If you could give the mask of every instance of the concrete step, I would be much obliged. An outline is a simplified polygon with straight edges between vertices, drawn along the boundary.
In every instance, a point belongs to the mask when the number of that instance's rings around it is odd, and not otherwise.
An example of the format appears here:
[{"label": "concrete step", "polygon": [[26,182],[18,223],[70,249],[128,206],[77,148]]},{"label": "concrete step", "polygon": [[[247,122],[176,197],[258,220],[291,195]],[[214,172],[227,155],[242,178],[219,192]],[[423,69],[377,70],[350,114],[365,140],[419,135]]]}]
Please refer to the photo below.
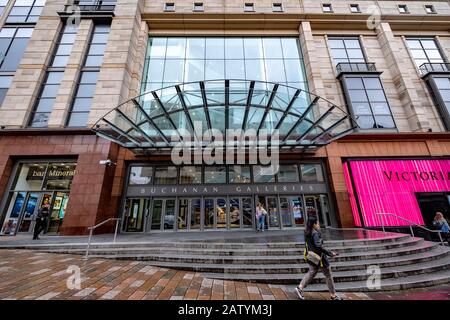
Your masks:
[{"label": "concrete step", "polygon": [[[231,249],[229,250],[252,248],[256,249],[275,248],[283,249],[284,248],[304,248],[304,242],[266,242],[264,238],[261,238],[261,242],[222,242],[215,240],[210,242],[206,241],[151,242],[151,236],[148,241],[101,242],[91,242],[91,249],[111,248],[134,247],[159,248],[185,248],[190,249],[194,248],[205,249]],[[362,247],[374,245],[392,244],[412,238],[408,235],[388,233],[385,237],[381,237],[365,239],[334,240],[330,241],[324,241],[325,246],[331,248],[346,248],[358,246]],[[15,244],[0,244],[0,249],[32,249],[41,250],[64,249],[77,249],[84,250],[87,245],[87,240],[82,242],[51,242],[51,240],[45,239],[46,242],[19,243]]]},{"label": "concrete step", "polygon": [[[206,255],[180,254],[172,254],[168,253],[158,254],[153,253],[149,254],[142,253],[136,254],[130,254],[122,254],[104,255],[91,255],[91,257],[127,260],[154,261],[180,262],[195,263],[226,264],[242,263],[249,264],[263,264],[274,263],[295,264],[303,261],[303,254],[291,255],[265,255],[261,256],[257,255],[239,256],[221,255]],[[357,259],[362,259],[367,260],[372,259],[394,257],[424,252],[432,249],[438,246],[438,244],[427,242],[422,242],[405,248],[397,248],[393,249],[369,252],[351,253],[344,253],[332,259],[337,262],[343,261],[349,261]]]},{"label": "concrete step", "polygon": [[[260,273],[256,274],[248,273],[233,273],[228,270],[222,273],[212,273],[204,272],[203,276],[216,279],[229,280],[246,281],[264,283],[285,283],[283,284],[299,283],[309,269],[306,266],[301,268],[291,269],[286,273]],[[450,269],[450,256],[447,256],[446,258],[429,262],[422,263],[411,265],[407,265],[391,267],[382,267],[375,265],[380,268],[380,278],[384,279],[406,277],[418,274],[426,275],[445,270]],[[332,267],[333,278],[336,283],[345,282],[366,281],[373,273],[368,273],[367,269],[352,271],[337,271]],[[325,276],[319,271],[312,283],[325,283]]]},{"label": "concrete step", "polygon": [[[237,264],[217,264],[199,263],[177,262],[170,262],[154,261],[148,263],[152,265],[166,268],[188,270],[197,272],[241,274],[300,274],[306,272],[310,266],[302,259],[299,263],[289,264],[283,264],[277,263],[273,264]],[[332,262],[332,269],[335,271],[350,271],[354,272],[368,269],[367,266],[376,265],[382,268],[410,265],[423,264],[446,258],[450,256],[450,250],[438,247],[427,252],[402,256],[396,259],[388,258],[365,260],[358,259],[350,262],[346,261],[342,262]]]},{"label": "concrete step", "polygon": [[[260,256],[287,255],[296,255],[303,254],[304,245],[298,248],[296,243],[292,243],[291,247],[285,248],[263,248],[259,246],[255,247],[250,244],[245,248],[231,249],[225,248],[221,249],[217,248],[188,248],[166,247],[149,247],[145,246],[137,247],[132,246],[95,248],[90,248],[90,254],[101,255],[111,255],[126,254],[130,255],[141,254],[163,254],[167,253],[174,254],[201,255],[214,255],[237,256],[245,256],[256,255]],[[338,252],[339,254],[346,253],[355,253],[386,250],[398,248],[404,248],[413,246],[425,241],[421,238],[407,238],[398,242],[387,244],[381,244],[361,246],[343,247],[329,247],[329,249]],[[46,252],[56,253],[79,254],[85,254],[87,248],[68,249],[70,248],[58,248],[56,249],[45,249]]]}]

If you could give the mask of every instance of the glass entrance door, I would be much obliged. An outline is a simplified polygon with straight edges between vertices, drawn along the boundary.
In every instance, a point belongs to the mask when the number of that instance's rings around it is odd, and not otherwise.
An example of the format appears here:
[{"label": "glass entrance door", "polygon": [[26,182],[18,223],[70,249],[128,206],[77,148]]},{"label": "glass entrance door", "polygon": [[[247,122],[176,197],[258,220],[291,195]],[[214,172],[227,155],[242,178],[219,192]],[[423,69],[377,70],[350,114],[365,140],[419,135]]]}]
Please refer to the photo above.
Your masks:
[{"label": "glass entrance door", "polygon": [[163,214],[164,206],[164,200],[162,199],[154,199],[153,202],[151,214],[151,230],[160,230],[161,228],[161,219]]},{"label": "glass entrance door", "polygon": [[253,228],[254,215],[253,214],[253,207],[254,209],[252,198],[248,197],[244,198],[242,198],[242,218],[243,218],[242,222],[243,228]]},{"label": "glass entrance door", "polygon": [[123,230],[126,232],[142,232],[144,228],[145,220],[148,210],[148,200],[143,198],[137,199],[126,199],[125,210],[124,225]]},{"label": "glass entrance door", "polygon": [[242,218],[241,209],[241,199],[239,198],[230,198],[229,223],[229,228],[240,228],[241,224],[241,216]]},{"label": "glass entrance door", "polygon": [[226,228],[227,228],[227,204],[226,206],[227,200],[224,198],[217,198],[216,201],[216,208],[217,224],[217,228],[221,229]]},{"label": "glass entrance door", "polygon": [[279,228],[280,226],[280,219],[278,205],[278,199],[277,197],[269,196],[270,197],[266,197],[266,209],[268,213],[268,224],[269,228]]},{"label": "glass entrance door", "polygon": [[280,212],[282,224],[283,227],[292,227],[293,223],[293,213],[290,201],[290,199],[286,197],[280,197]]},{"label": "glass entrance door", "polygon": [[212,198],[205,198],[204,201],[204,228],[207,229],[215,228],[216,220],[216,212],[214,204],[216,199]]},{"label": "glass entrance door", "polygon": [[320,196],[318,195],[311,195],[306,196],[305,194],[305,203],[306,209],[307,219],[310,219],[312,217],[317,218],[321,225],[323,225],[324,224],[321,212],[320,200]]},{"label": "glass entrance door", "polygon": [[175,199],[168,199],[165,201],[164,220],[163,218],[164,224],[164,230],[173,230],[175,225],[175,207],[176,203]]},{"label": "glass entrance door", "polygon": [[47,233],[52,233],[57,234],[62,223],[64,217],[68,202],[69,198],[69,194],[65,192],[55,192],[51,207],[51,212],[48,229]]},{"label": "glass entrance door", "polygon": [[27,196],[25,204],[21,217],[19,229],[18,232],[29,232],[33,231],[34,223],[33,219],[36,217],[40,207],[45,204],[49,204],[52,194],[46,194],[44,195],[40,193],[33,193],[29,192],[31,193],[27,193]]},{"label": "glass entrance door", "polygon": [[190,199],[191,204],[190,209],[191,207],[190,214],[190,229],[200,229],[201,223],[201,199]]}]

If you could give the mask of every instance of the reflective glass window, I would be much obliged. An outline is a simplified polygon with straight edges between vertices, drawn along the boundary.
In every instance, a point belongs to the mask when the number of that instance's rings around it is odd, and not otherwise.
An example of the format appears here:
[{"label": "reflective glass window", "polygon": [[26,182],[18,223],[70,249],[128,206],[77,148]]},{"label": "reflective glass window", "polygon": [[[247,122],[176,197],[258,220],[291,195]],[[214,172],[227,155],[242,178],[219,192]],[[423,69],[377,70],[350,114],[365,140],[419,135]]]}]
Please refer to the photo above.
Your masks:
[{"label": "reflective glass window", "polygon": [[319,164],[301,164],[300,166],[301,174],[301,178],[302,182],[323,182],[324,178],[321,165]]},{"label": "reflective glass window", "polygon": [[155,184],[159,185],[170,184],[177,184],[177,167],[173,166],[164,166],[160,167],[155,167],[155,176],[154,180]]},{"label": "reflective glass window", "polygon": [[129,185],[148,185],[152,183],[153,175],[153,167],[143,166],[134,166],[130,168]]}]

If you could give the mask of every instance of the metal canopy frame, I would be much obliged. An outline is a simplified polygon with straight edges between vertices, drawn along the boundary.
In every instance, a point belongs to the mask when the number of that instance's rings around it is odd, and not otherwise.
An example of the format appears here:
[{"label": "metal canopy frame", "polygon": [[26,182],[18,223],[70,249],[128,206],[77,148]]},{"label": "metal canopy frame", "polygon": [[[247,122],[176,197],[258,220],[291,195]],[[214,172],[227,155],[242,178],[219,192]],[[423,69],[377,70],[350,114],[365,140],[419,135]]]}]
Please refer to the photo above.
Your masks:
[{"label": "metal canopy frame", "polygon": [[[325,99],[301,89],[280,84],[257,81],[223,79],[184,83],[144,93],[123,103],[109,111],[106,115],[99,119],[92,129],[100,136],[115,142],[139,154],[155,150],[169,150],[181,142],[188,146],[205,146],[213,141],[203,141],[196,135],[194,121],[189,111],[197,109],[204,111],[205,120],[202,124],[203,130],[214,129],[210,112],[211,108],[223,107],[224,111],[223,126],[223,138],[227,141],[226,131],[232,127],[230,123],[239,124],[242,116],[242,125],[238,125],[243,132],[248,128],[255,129],[258,135],[264,127],[269,135],[268,140],[260,145],[266,147],[273,142],[271,137],[276,129],[284,132],[277,143],[281,149],[300,149],[304,152],[313,151],[353,131],[356,127],[356,122],[346,111]],[[183,127],[189,129],[195,142],[187,141],[179,129]],[[233,122],[230,110],[238,107],[241,111],[241,116]],[[181,112],[185,117],[178,119],[173,116]],[[262,108],[258,117],[254,117],[257,111]],[[188,97],[195,97],[192,101]],[[217,125],[218,119],[213,121]]]}]

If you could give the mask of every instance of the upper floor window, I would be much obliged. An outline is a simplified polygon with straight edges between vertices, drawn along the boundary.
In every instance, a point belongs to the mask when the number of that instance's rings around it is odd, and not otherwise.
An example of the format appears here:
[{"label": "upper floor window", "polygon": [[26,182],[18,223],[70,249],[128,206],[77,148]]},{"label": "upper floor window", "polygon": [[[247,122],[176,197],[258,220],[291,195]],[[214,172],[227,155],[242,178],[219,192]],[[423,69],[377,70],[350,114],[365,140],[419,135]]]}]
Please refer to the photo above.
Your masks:
[{"label": "upper floor window", "polygon": [[7,71],[12,72],[16,71],[26,47],[34,29],[32,28],[13,28],[7,27],[1,29],[0,34],[0,71]]},{"label": "upper floor window", "polygon": [[350,11],[353,13],[361,13],[360,9],[359,4],[350,4]]},{"label": "upper floor window", "polygon": [[66,25],[63,30],[60,36],[59,41],[57,45],[57,48],[54,54],[52,64],[51,62],[52,67],[66,67],[75,39],[77,32],[77,27],[75,26]]},{"label": "upper floor window", "polygon": [[11,85],[12,79],[14,77],[10,76],[6,76],[0,76],[0,106],[2,104],[8,90]]},{"label": "upper floor window", "polygon": [[165,3],[164,7],[164,11],[168,12],[172,12],[175,11],[175,3]]},{"label": "upper floor window", "polygon": [[328,41],[333,59],[336,65],[341,62],[346,63],[364,63],[365,61],[364,55],[358,37],[343,37],[345,38],[330,37]]},{"label": "upper floor window", "polygon": [[8,23],[18,23],[31,22],[35,23],[38,20],[43,8],[45,4],[45,0],[16,0],[10,12],[6,21]]},{"label": "upper floor window", "polygon": [[244,11],[247,12],[253,12],[255,11],[254,4],[255,3],[245,3],[244,6]]},{"label": "upper floor window", "polygon": [[0,0],[0,16],[2,15],[4,10],[7,5],[9,0]]},{"label": "upper floor window", "polygon": [[273,12],[283,12],[283,8],[282,3],[273,3],[272,8]]},{"label": "upper floor window", "polygon": [[444,61],[443,57],[436,43],[435,39],[431,38],[408,38],[406,40],[412,56],[417,67],[419,67],[425,63],[443,63]]},{"label": "upper floor window", "polygon": [[391,113],[389,105],[382,86],[381,81],[378,76],[346,76],[344,80],[347,101],[351,107],[351,113],[357,120],[358,126],[362,129],[387,128],[395,128],[395,124]]},{"label": "upper floor window", "polygon": [[434,5],[425,5],[425,10],[427,14],[433,14],[437,13],[435,9]]},{"label": "upper floor window", "polygon": [[333,12],[332,5],[330,4],[322,4],[322,11],[328,13]]},{"label": "upper floor window", "polygon": [[198,12],[203,12],[204,10],[204,6],[203,2],[195,2],[194,4],[193,11]]},{"label": "upper floor window", "polygon": [[409,11],[407,5],[403,4],[402,5],[398,5],[398,8],[399,12],[405,14],[405,13],[409,13]]}]

